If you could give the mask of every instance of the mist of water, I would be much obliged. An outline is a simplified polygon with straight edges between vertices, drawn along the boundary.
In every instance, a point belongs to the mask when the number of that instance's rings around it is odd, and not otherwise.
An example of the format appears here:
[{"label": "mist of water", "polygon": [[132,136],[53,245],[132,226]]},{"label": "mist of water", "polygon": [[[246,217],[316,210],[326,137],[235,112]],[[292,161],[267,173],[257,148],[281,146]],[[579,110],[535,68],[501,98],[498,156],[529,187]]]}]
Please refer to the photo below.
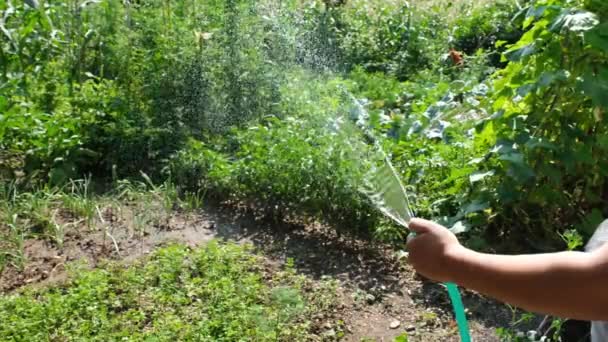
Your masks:
[{"label": "mist of water", "polygon": [[351,104],[351,108],[349,118],[367,140],[375,156],[375,162],[373,161],[364,176],[363,183],[359,188],[362,193],[367,196],[374,206],[387,217],[399,225],[407,228],[414,215],[407,192],[396,170],[392,164],[388,155],[386,154],[371,130],[368,126],[369,114],[362,103],[346,90],[343,90],[345,97]]}]

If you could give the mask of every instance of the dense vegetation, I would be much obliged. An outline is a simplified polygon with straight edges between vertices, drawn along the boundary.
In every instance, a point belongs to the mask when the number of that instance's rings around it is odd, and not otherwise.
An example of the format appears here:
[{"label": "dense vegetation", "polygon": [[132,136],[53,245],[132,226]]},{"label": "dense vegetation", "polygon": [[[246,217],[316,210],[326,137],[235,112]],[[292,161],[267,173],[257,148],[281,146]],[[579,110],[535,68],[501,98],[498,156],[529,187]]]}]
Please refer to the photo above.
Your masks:
[{"label": "dense vegetation", "polygon": [[[602,0],[558,0],[465,2],[337,1],[296,0],[279,2],[234,0],[192,1],[0,1],[0,201],[0,269],[17,263],[24,236],[56,236],[53,225],[22,198],[37,198],[36,190],[56,191],[87,177],[93,180],[92,190],[112,192],[121,179],[140,179],[143,171],[151,184],[171,184],[177,197],[245,203],[278,221],[290,217],[325,221],[341,231],[396,242],[402,241],[404,231],[384,220],[360,189],[377,147],[343,122],[359,121],[387,152],[411,194],[417,214],[465,231],[466,242],[475,248],[530,251],[578,248],[608,212],[607,116],[608,66],[608,5]],[[112,291],[111,283],[125,281],[102,270],[76,278],[72,292],[44,292],[37,305],[24,298],[1,299],[0,318],[9,306],[31,306],[30,315],[44,315],[51,321],[59,308],[73,314],[82,308],[68,304],[81,299],[83,291]],[[109,315],[94,328],[132,333],[133,325],[114,330],[121,317]],[[122,275],[139,279],[130,291],[145,285],[150,273],[148,269],[120,271]],[[159,317],[159,324],[178,334],[183,324],[172,315]],[[91,334],[58,319],[56,326],[67,334]],[[233,328],[208,326],[210,339],[229,335]],[[262,339],[273,336],[276,326],[269,326],[268,331],[252,331]],[[163,285],[158,282],[144,293],[162,294]],[[164,252],[181,261],[183,250],[171,249]],[[93,277],[105,285],[87,290]],[[243,325],[252,324],[248,311],[242,312]],[[277,315],[282,307],[259,306]],[[266,288],[259,294],[240,294],[268,299]],[[251,285],[263,287],[252,272]],[[198,278],[191,274],[181,288]]]},{"label": "dense vegetation", "polygon": [[[328,282],[324,288],[304,289],[308,284],[305,278],[296,276],[291,268],[272,275],[263,269],[263,263],[240,246],[211,243],[207,246],[194,252],[179,246],[172,246],[158,251],[143,263],[127,267],[113,264],[93,271],[74,269],[75,274],[68,290],[52,289],[29,293],[30,296],[9,296],[0,298],[0,317],[5,324],[0,325],[0,336],[4,340],[45,340],[50,338],[60,340],[150,340],[198,340],[233,341],[244,335],[255,341],[307,340],[309,322],[301,318],[325,310],[333,305],[332,285]],[[271,277],[270,284],[264,281],[263,277]]]}]

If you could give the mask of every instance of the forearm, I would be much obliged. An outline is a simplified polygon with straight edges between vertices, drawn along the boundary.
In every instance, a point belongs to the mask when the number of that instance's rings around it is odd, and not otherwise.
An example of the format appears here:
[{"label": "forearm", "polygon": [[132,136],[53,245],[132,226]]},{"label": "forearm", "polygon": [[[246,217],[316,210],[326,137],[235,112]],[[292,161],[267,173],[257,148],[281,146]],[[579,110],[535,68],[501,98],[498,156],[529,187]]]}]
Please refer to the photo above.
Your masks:
[{"label": "forearm", "polygon": [[608,320],[608,289],[605,268],[594,254],[571,252],[548,254],[511,256],[483,254],[469,250],[465,250],[454,257],[452,278],[458,284],[527,310],[565,317],[592,320]]}]

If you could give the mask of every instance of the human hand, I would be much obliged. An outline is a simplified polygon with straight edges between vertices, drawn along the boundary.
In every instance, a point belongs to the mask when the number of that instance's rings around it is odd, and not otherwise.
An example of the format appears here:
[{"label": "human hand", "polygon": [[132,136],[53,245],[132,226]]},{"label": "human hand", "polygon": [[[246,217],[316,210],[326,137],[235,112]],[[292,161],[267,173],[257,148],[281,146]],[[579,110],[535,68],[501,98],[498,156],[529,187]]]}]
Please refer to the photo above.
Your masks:
[{"label": "human hand", "polygon": [[465,249],[459,242],[455,235],[446,228],[436,223],[427,220],[414,218],[409,222],[409,229],[417,235],[407,242],[407,249],[409,253],[409,261],[418,273],[433,280],[443,282],[453,281],[452,271],[453,265],[458,259]]}]

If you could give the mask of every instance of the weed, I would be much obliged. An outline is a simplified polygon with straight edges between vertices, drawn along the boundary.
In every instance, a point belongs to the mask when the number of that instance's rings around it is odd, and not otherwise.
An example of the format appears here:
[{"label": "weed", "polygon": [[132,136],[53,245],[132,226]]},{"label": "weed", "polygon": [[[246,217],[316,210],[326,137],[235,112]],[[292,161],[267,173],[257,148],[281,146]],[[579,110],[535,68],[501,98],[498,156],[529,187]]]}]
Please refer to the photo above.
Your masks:
[{"label": "weed", "polygon": [[64,206],[74,215],[84,219],[88,228],[90,229],[96,214],[95,210],[96,206],[96,202],[90,192],[90,186],[91,178],[86,178],[83,180],[71,180],[67,186],[68,191],[62,193],[61,200]]},{"label": "weed", "polygon": [[161,339],[230,341],[243,338],[264,341],[306,340],[309,336],[309,317],[322,312],[308,304],[319,291],[315,290],[308,293],[289,285],[291,276],[287,276],[280,282],[269,284],[263,281],[258,259],[245,248],[231,244],[211,243],[202,249],[193,251],[181,246],[172,246],[156,251],[147,261],[131,266],[112,264],[97,270],[78,270],[64,287],[25,291],[20,294],[0,297],[0,318],[4,324],[0,325],[0,339],[9,340],[17,337],[32,340],[53,338],[68,339],[98,339],[111,340],[126,337],[134,339]]},{"label": "weed", "polygon": [[182,204],[182,208],[190,212],[194,211],[203,207],[205,192],[202,190],[195,191],[197,192],[186,191],[183,197]]},{"label": "weed", "polygon": [[8,229],[6,241],[8,245],[6,249],[0,250],[0,254],[2,254],[3,268],[6,264],[10,264],[17,269],[21,271],[24,269],[26,260],[25,251],[25,230],[19,225],[18,214],[11,214],[7,223]]}]

